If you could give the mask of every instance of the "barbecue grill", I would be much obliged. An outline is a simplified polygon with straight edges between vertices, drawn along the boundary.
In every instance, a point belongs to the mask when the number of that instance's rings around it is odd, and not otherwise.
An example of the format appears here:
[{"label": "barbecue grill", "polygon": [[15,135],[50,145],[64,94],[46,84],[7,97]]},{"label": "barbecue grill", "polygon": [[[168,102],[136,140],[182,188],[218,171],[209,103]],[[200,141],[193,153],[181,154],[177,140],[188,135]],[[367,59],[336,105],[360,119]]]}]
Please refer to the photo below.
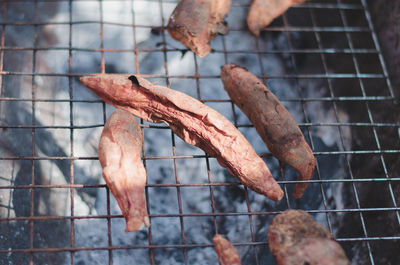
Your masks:
[{"label": "barbecue grill", "polygon": [[[268,249],[267,228],[273,217],[286,209],[304,209],[330,230],[354,264],[397,264],[400,235],[399,183],[400,122],[391,111],[396,101],[395,95],[366,0],[338,0],[310,1],[290,9],[264,30],[258,39],[249,34],[245,22],[249,1],[232,0],[231,12],[227,17],[230,33],[211,41],[212,53],[201,60],[169,36],[165,28],[177,1],[167,0],[5,0],[0,3],[0,169],[0,264],[218,264],[211,237],[217,232],[229,238],[241,255],[243,264],[276,264]],[[140,121],[144,136],[143,159],[147,172],[146,199],[151,225],[148,229],[130,233],[124,233],[124,221],[115,201],[101,177],[101,170],[97,155],[97,143],[106,119],[114,109],[90,93],[78,80],[81,75],[97,73],[140,73],[151,81],[187,93],[219,111],[236,125],[266,162],[285,193],[283,201],[276,203],[244,187],[212,158],[199,149],[188,145],[174,135],[166,125]],[[297,173],[271,156],[249,121],[229,99],[219,78],[220,66],[236,62],[258,76],[275,93],[296,119],[317,159],[316,171],[303,198],[295,200],[292,195]]]}]

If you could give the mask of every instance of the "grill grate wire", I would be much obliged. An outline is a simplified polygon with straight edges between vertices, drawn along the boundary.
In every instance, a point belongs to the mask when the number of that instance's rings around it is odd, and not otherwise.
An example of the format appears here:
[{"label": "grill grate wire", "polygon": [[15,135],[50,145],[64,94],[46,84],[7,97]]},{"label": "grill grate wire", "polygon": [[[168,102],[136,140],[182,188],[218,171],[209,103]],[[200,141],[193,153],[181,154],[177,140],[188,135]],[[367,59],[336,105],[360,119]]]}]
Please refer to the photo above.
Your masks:
[{"label": "grill grate wire", "polygon": [[[117,23],[104,20],[103,3],[123,0],[91,0],[98,3],[100,12],[99,20],[73,21],[73,3],[86,0],[63,0],[68,3],[69,20],[64,22],[40,22],[39,3],[53,2],[50,0],[34,0],[34,21],[7,22],[8,1],[3,1],[1,5],[2,10],[0,59],[1,89],[0,102],[25,102],[32,103],[32,124],[11,125],[1,124],[0,129],[31,129],[32,145],[31,156],[1,156],[0,161],[25,160],[31,161],[31,185],[12,185],[0,186],[4,190],[28,189],[30,193],[30,216],[6,217],[0,218],[0,222],[27,221],[29,225],[29,247],[17,249],[0,249],[0,254],[24,253],[28,255],[30,264],[34,264],[34,253],[70,252],[71,264],[75,264],[74,259],[75,253],[81,251],[96,251],[103,250],[108,252],[108,264],[113,264],[114,251],[126,249],[149,249],[149,264],[156,264],[155,250],[168,248],[183,252],[183,264],[188,264],[188,249],[197,248],[214,247],[210,244],[195,244],[188,242],[185,233],[185,217],[211,217],[215,233],[220,232],[217,223],[217,217],[226,216],[248,216],[251,234],[251,242],[235,242],[235,246],[248,246],[253,248],[256,264],[261,264],[258,258],[258,247],[267,245],[267,241],[260,241],[256,239],[254,219],[258,216],[277,214],[281,211],[255,211],[251,209],[248,189],[244,188],[247,211],[221,213],[216,210],[214,194],[214,188],[242,185],[237,182],[214,182],[208,155],[180,155],[176,153],[175,135],[171,132],[172,156],[148,156],[143,146],[143,158],[145,166],[147,161],[154,160],[172,159],[175,183],[169,184],[146,184],[146,202],[151,201],[148,188],[175,188],[178,204],[178,214],[155,214],[150,212],[149,202],[147,206],[151,222],[156,218],[179,218],[182,244],[153,244],[152,225],[148,230],[148,245],[133,245],[115,246],[112,237],[112,220],[123,216],[110,214],[110,190],[103,184],[79,184],[74,181],[74,162],[80,160],[98,160],[93,156],[79,156],[74,153],[74,133],[79,130],[102,127],[106,119],[106,104],[100,100],[77,99],[74,95],[74,79],[83,74],[73,72],[73,52],[84,52],[101,53],[99,72],[106,73],[106,64],[105,53],[133,53],[135,57],[136,74],[140,74],[139,53],[162,53],[164,61],[163,73],[149,75],[147,77],[165,79],[166,85],[171,86],[171,79],[193,79],[196,84],[197,98],[205,103],[231,103],[233,122],[238,128],[253,127],[249,124],[240,124],[237,120],[237,108],[230,100],[216,99],[202,99],[201,80],[219,78],[215,75],[200,75],[198,58],[192,54],[195,67],[195,75],[171,75],[168,66],[168,53],[183,51],[178,48],[172,48],[167,44],[166,31],[160,26],[162,42],[157,48],[147,48],[139,47],[136,36],[137,29],[152,28],[159,25],[140,25],[135,22],[134,2],[140,0],[125,0],[131,4],[132,23]],[[349,179],[324,179],[317,159],[316,173],[314,179],[306,182],[318,184],[322,195],[322,209],[305,209],[310,213],[324,214],[329,229],[332,233],[332,214],[341,213],[351,213],[358,214],[361,221],[363,236],[357,237],[336,238],[340,242],[365,242],[371,264],[375,264],[373,251],[370,241],[400,240],[400,236],[369,236],[365,222],[365,214],[372,212],[395,212],[398,228],[400,224],[400,215],[393,189],[392,183],[400,181],[400,176],[391,176],[385,158],[386,154],[399,154],[400,150],[383,148],[380,143],[378,128],[400,128],[400,123],[375,122],[370,104],[375,102],[394,101],[395,97],[368,7],[366,0],[354,1],[337,0],[317,3],[311,2],[292,8],[308,10],[312,26],[291,26],[286,13],[282,17],[284,26],[270,26],[264,31],[285,33],[289,49],[279,50],[261,50],[259,39],[255,39],[256,50],[228,49],[226,37],[222,36],[222,49],[214,49],[213,53],[224,55],[224,64],[229,63],[228,55],[233,54],[254,54],[260,67],[262,80],[266,83],[267,79],[286,79],[295,81],[298,97],[281,99],[282,101],[300,103],[304,121],[298,125],[303,128],[313,150],[314,146],[312,128],[328,126],[337,128],[342,146],[339,151],[314,151],[315,157],[342,155],[345,159],[345,166]],[[69,246],[57,248],[34,248],[34,227],[36,222],[41,220],[66,221],[70,222]],[[70,189],[70,214],[65,216],[34,216],[36,189]],[[35,134],[37,129],[69,130],[70,147],[70,156],[39,156],[35,147]],[[75,222],[82,219],[107,219],[108,246],[103,247],[76,247],[75,242]],[[106,189],[107,215],[74,215],[74,197],[78,188]],[[69,160],[70,184],[50,185],[35,184],[35,164],[36,160]],[[368,182],[387,183],[393,207],[363,208],[360,203],[358,186]],[[36,125],[35,120],[37,104],[46,102],[67,103],[70,112],[69,125]],[[209,188],[211,209],[211,213],[187,213],[183,211],[181,192],[185,187],[205,187]],[[35,80],[38,76],[55,77],[64,77],[68,79],[69,99],[60,99],[38,98],[36,94],[37,88]],[[350,164],[349,155],[377,155],[385,172],[384,178],[357,178]],[[326,193],[323,184],[347,183],[351,185],[355,196],[356,208],[330,209]],[[342,127],[355,127],[372,129],[377,148],[372,150],[350,150],[346,147]],[[36,59],[38,51],[68,51],[68,72],[36,72]],[[178,159],[196,159],[205,161],[207,172],[207,183],[182,183],[177,163]],[[68,26],[68,47],[40,47],[38,40],[39,26],[62,25]],[[106,25],[131,28],[133,32],[133,47],[129,49],[105,48],[104,41],[104,29]],[[73,108],[75,103],[102,103],[103,115],[103,124],[75,125]],[[74,25],[98,25],[100,29],[100,48],[82,48],[73,46],[72,38]],[[32,76],[31,98],[15,98],[3,96],[3,85],[5,76]],[[4,53],[19,51],[33,51],[32,72],[4,70]],[[342,122],[339,116],[337,103],[354,102],[366,104],[368,122]],[[33,46],[5,46],[5,32],[9,26],[20,27],[34,27]],[[270,54],[289,55],[292,72],[281,75],[267,74],[264,68],[262,56]],[[326,102],[332,104],[336,122],[312,122],[308,117],[306,105],[313,102]],[[355,73],[331,73],[327,61],[327,55],[344,54],[351,56],[355,69]],[[295,54],[310,54],[319,56],[323,66],[323,73],[314,73],[304,74],[299,71]],[[302,79],[325,79],[328,85],[329,97],[316,97],[305,95],[299,82]],[[333,83],[336,80],[357,80],[361,89],[361,96],[336,96]],[[363,73],[360,69],[357,55],[377,54],[382,73]],[[324,48],[320,34],[328,32],[344,33],[349,48]],[[335,10],[339,12],[343,27],[335,26],[318,26],[316,15],[321,10]],[[294,47],[291,32],[312,33],[317,41],[317,48],[298,49]],[[388,95],[367,95],[364,85],[373,79],[381,79],[385,81]],[[351,33],[369,33],[373,40],[374,48],[354,48]],[[369,26],[350,26],[344,12],[348,10],[355,10],[363,12]],[[287,186],[298,182],[285,179],[285,166],[280,164],[280,173],[278,181],[284,188],[287,208],[296,208],[289,202]],[[167,0],[147,0],[159,4],[162,26],[166,26],[163,7]],[[147,124],[141,121],[143,133],[149,128],[163,130],[170,130],[164,125]],[[248,1],[233,1],[233,8],[248,8]],[[232,27],[231,32],[241,32],[247,29]],[[269,152],[260,156],[270,157]],[[33,2],[20,0],[15,2]]]}]

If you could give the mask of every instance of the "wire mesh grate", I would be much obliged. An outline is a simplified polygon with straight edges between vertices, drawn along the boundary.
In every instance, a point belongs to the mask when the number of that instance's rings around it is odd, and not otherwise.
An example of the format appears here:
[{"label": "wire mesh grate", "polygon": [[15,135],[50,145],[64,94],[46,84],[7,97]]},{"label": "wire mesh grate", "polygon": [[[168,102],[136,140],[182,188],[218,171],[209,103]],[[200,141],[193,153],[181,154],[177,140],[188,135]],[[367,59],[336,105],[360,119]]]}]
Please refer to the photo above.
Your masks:
[{"label": "wire mesh grate", "polygon": [[[397,120],[378,115],[377,105],[391,105],[396,100],[366,0],[344,0],[310,1],[290,9],[263,31],[260,38],[251,37],[244,22],[250,1],[232,1],[231,13],[227,17],[230,33],[212,40],[212,54],[200,59],[169,36],[165,29],[169,17],[177,1],[145,0],[15,0],[1,2],[0,79],[0,164],[2,171],[0,178],[0,260],[14,264],[91,264],[96,263],[125,264],[134,260],[139,264],[217,264],[211,237],[217,232],[228,236],[241,253],[244,264],[269,264],[273,261],[268,249],[267,226],[275,215],[289,208],[306,210],[331,231],[353,261],[360,264],[375,264],[381,262],[379,244],[400,241],[399,175],[392,165],[394,158],[399,156],[400,125]],[[273,174],[285,192],[285,197],[280,203],[274,203],[246,188],[219,166],[215,159],[196,148],[190,147],[172,133],[167,126],[140,121],[144,135],[143,158],[148,177],[145,191],[151,226],[145,231],[123,234],[123,219],[110,192],[102,180],[96,151],[98,139],[107,117],[114,110],[87,91],[78,81],[78,77],[95,72],[142,74],[151,81],[184,92],[221,112],[243,133],[271,168]],[[228,63],[237,63],[246,67],[271,88],[294,116],[317,158],[316,172],[303,199],[297,201],[291,198],[296,176],[294,171],[271,156],[250,123],[224,92],[219,76],[220,67]],[[388,199],[372,203],[366,192],[371,185],[376,185]],[[374,230],[374,217],[392,224],[386,230]],[[365,177],[364,163],[375,165],[380,168]],[[388,144],[384,137],[392,137],[394,144]]]}]

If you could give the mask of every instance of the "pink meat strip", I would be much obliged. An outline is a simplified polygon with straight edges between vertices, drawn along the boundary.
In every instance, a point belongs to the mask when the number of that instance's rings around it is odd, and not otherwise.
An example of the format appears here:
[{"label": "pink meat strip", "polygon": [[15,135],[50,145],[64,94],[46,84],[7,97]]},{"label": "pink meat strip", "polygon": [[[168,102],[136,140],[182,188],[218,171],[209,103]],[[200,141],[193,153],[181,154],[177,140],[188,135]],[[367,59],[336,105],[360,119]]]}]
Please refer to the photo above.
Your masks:
[{"label": "pink meat strip", "polygon": [[283,198],[283,191],[273,178],[267,166],[254,150],[250,144],[234,125],[218,112],[189,96],[165,87],[154,85],[141,77],[133,75],[113,75],[101,74],[99,75],[85,76],[80,79],[83,84],[106,102],[148,121],[158,123],[165,122],[172,130],[176,134],[189,144],[197,146],[210,155],[216,157],[219,163],[226,168],[244,184],[253,190],[268,197],[273,200],[278,201]]},{"label": "pink meat strip", "polygon": [[141,159],[141,151],[143,139],[139,125],[133,115],[126,111],[118,109],[117,108],[107,120],[102,133],[98,149],[98,154],[99,160],[103,169],[103,177],[107,185],[116,199],[123,215],[126,221],[126,232],[134,231],[139,229],[144,226],[149,227],[150,223],[146,208],[146,203],[144,191],[146,180],[146,172]]}]

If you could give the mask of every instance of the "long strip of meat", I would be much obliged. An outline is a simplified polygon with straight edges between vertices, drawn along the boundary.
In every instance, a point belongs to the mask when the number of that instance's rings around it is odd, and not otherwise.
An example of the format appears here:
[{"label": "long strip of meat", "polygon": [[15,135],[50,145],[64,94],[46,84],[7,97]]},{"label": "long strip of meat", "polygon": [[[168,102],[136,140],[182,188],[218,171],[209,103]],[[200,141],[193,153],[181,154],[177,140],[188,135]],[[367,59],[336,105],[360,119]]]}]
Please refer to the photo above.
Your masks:
[{"label": "long strip of meat", "polygon": [[278,265],[295,265],[299,264],[322,265],[351,265],[340,245],[335,241],[330,233],[321,225],[317,222],[306,212],[299,210],[288,210],[283,213],[276,216],[272,222],[268,229],[269,246],[272,253],[275,257]]},{"label": "long strip of meat", "polygon": [[[272,92],[255,76],[245,69],[233,64],[223,66],[221,73],[221,78],[224,85],[225,89],[234,103],[242,110],[252,123],[272,154],[281,161],[286,163],[299,171],[300,175],[299,180],[308,180],[312,178],[315,166],[315,158],[301,131],[293,117]],[[307,187],[309,183],[299,183],[295,185],[294,198],[300,198]]]},{"label": "long strip of meat", "polygon": [[237,251],[233,245],[225,238],[222,235],[216,234],[213,239],[214,245],[221,265],[241,265],[241,260],[239,255]]},{"label": "long strip of meat", "polygon": [[146,182],[146,172],[141,159],[141,150],[143,139],[139,125],[133,115],[126,111],[117,109],[110,116],[107,120],[102,133],[98,149],[98,154],[99,160],[103,169],[103,177],[107,185],[116,199],[123,215],[126,221],[126,232],[134,231],[140,229],[144,226],[149,227],[150,223],[146,208],[144,189]]},{"label": "long strip of meat", "polygon": [[199,57],[203,57],[209,54],[211,50],[209,43],[218,34],[228,34],[228,27],[223,22],[224,17],[229,13],[231,0],[180,0],[170,18],[167,28],[170,35],[175,39],[183,43],[187,47],[197,54]]},{"label": "long strip of meat", "polygon": [[234,125],[218,112],[189,96],[165,87],[154,85],[148,81],[138,76],[100,74],[100,75],[85,76],[80,79],[83,84],[106,102],[133,114],[148,121],[157,123],[164,122],[171,128],[173,132],[189,144],[197,146],[210,155],[216,157],[219,163],[226,168],[244,184],[254,191],[263,194],[276,201],[280,200],[283,196],[283,191],[273,178],[267,166],[254,150],[250,144]]},{"label": "long strip of meat", "polygon": [[249,29],[254,36],[259,36],[260,30],[264,28],[270,24],[273,20],[283,14],[286,10],[292,6],[305,2],[307,0],[253,0],[249,10],[247,18],[247,22]]}]

